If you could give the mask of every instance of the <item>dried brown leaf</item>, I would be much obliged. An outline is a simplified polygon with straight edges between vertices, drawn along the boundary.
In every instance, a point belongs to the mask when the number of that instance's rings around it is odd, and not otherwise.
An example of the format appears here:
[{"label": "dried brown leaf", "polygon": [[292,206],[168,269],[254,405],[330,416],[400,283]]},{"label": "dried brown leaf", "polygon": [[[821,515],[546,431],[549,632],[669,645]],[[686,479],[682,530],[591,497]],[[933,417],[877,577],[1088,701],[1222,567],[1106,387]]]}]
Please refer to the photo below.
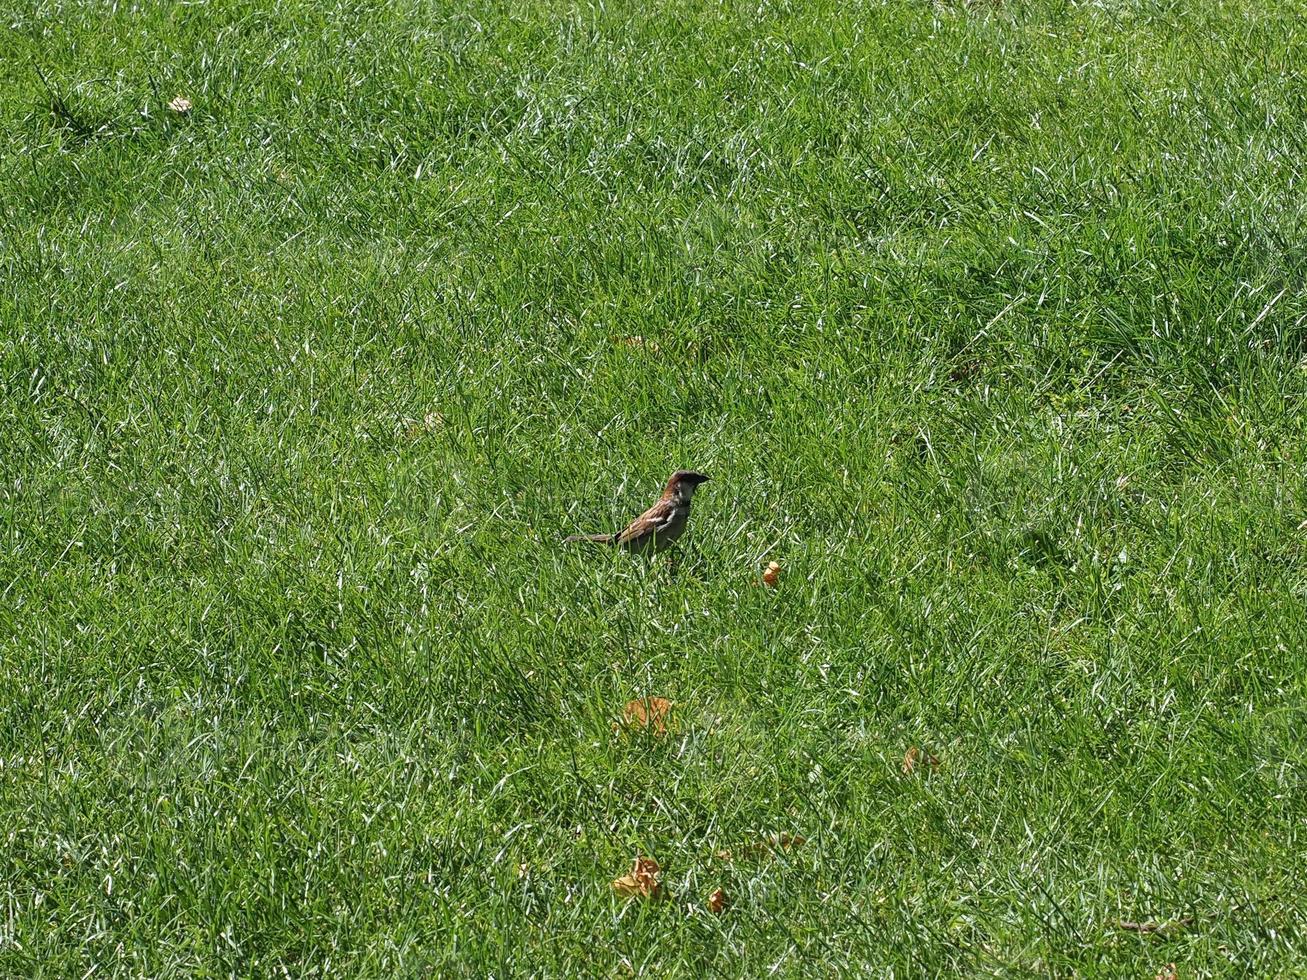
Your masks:
[{"label": "dried brown leaf", "polygon": [[629,701],[623,711],[623,722],[627,727],[651,729],[655,735],[661,736],[667,733],[671,717],[672,703],[667,699],[659,696]]},{"label": "dried brown leaf", "polygon": [[654,858],[639,856],[635,859],[631,872],[611,881],[611,888],[620,896],[630,898],[653,898],[660,894],[659,874],[661,869]]},{"label": "dried brown leaf", "polygon": [[779,583],[781,571],[781,565],[775,561],[771,561],[762,575],[762,579],[765,584],[770,587],[774,587]]},{"label": "dried brown leaf", "polygon": [[956,365],[950,370],[949,377],[952,382],[961,382],[969,379],[980,373],[982,365],[978,359],[967,359]]},{"label": "dried brown leaf", "polygon": [[901,766],[901,770],[906,776],[912,773],[921,765],[933,770],[939,769],[940,761],[938,757],[925,752],[917,746],[912,746],[905,753]]},{"label": "dried brown leaf", "polygon": [[726,909],[729,903],[728,898],[725,893],[721,888],[716,888],[709,897],[707,904],[710,911],[715,914],[722,914]]}]

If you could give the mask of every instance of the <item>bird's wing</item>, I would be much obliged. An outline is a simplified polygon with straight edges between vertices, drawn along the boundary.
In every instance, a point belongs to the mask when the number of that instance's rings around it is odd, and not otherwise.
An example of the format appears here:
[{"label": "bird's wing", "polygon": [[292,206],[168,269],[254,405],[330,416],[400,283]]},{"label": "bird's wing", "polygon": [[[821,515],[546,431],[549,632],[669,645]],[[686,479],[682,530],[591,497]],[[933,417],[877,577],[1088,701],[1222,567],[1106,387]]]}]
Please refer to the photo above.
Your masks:
[{"label": "bird's wing", "polygon": [[672,520],[674,509],[669,502],[660,500],[615,536],[618,543],[625,543],[659,533],[664,530]]}]

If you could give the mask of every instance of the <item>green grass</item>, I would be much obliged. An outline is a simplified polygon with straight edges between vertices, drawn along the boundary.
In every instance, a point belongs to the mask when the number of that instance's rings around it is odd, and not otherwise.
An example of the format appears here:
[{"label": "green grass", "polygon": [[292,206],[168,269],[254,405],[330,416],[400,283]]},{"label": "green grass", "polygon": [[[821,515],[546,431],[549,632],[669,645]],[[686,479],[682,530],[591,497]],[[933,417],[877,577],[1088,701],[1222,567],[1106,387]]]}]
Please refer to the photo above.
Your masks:
[{"label": "green grass", "polygon": [[[1306,20],[1297,5],[1253,2],[668,2],[110,3],[9,0],[0,20],[0,943],[3,976],[792,975],[1152,977],[1169,962],[1184,976],[1307,975],[1307,375]],[[711,472],[675,566],[558,544],[564,534],[618,527],[681,465]],[[639,853],[658,858],[672,901],[624,903],[607,887]],[[627,699],[671,697],[678,726],[666,739],[611,731]],[[741,858],[749,844],[783,832],[808,842],[772,858]],[[938,771],[899,772],[911,745],[940,756]],[[1141,936],[1118,922],[1186,920],[1185,927]],[[785,566],[779,589],[754,586],[768,560]],[[704,908],[718,886],[733,900],[720,918]]]}]

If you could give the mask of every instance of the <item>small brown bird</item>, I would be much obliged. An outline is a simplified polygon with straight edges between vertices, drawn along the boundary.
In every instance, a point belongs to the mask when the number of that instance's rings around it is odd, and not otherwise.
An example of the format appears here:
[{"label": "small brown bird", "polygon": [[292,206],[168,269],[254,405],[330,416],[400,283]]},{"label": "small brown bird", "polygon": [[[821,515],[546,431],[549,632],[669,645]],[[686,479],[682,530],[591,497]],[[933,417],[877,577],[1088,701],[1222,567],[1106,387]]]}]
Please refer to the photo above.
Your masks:
[{"label": "small brown bird", "polygon": [[566,538],[567,543],[579,541],[615,545],[636,553],[657,553],[675,542],[684,532],[691,507],[691,500],[696,488],[710,479],[707,475],[689,470],[678,470],[669,478],[658,501],[618,534],[603,534],[575,535]]}]

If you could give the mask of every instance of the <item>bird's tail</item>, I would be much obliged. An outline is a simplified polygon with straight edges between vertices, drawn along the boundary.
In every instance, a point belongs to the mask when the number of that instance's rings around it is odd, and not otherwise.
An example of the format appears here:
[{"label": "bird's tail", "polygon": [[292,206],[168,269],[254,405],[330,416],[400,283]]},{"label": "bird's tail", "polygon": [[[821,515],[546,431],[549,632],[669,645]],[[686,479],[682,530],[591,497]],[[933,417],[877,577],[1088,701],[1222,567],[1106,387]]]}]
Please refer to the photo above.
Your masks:
[{"label": "bird's tail", "polygon": [[564,543],[572,543],[581,542],[607,544],[612,544],[616,535],[610,534],[580,534],[578,535],[571,535],[564,539]]}]

